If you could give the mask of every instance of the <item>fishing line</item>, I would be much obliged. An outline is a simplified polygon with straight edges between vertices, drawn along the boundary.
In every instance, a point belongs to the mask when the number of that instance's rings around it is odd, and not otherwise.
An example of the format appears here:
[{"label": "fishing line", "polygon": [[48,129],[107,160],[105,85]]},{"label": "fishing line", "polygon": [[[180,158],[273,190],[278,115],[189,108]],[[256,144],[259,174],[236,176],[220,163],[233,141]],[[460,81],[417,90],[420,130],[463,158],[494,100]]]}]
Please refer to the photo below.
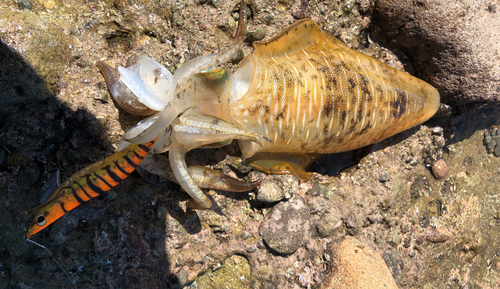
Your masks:
[{"label": "fishing line", "polygon": [[55,262],[62,270],[64,272],[71,282],[74,288],[75,289],[77,289],[76,285],[67,272],[62,266],[55,258],[49,250],[44,246],[38,243],[33,241],[25,236],[23,236],[24,241],[28,241],[35,245],[40,247],[47,251],[50,256]]}]

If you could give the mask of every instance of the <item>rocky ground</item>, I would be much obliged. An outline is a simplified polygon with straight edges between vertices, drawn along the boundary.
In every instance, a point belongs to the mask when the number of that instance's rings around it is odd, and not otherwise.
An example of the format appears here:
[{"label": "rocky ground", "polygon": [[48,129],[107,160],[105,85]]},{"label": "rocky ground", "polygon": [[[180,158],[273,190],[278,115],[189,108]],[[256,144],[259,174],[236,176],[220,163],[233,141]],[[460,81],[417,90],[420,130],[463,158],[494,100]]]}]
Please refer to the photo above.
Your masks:
[{"label": "rocky ground", "polygon": [[[408,15],[398,12],[406,6],[384,1],[253,1],[248,4],[249,23],[244,56],[252,52],[251,42],[270,38],[297,19],[308,17],[352,47],[395,67],[409,71],[436,86],[453,109],[453,115],[434,119],[368,148],[345,154],[325,156],[313,165],[314,177],[303,184],[291,176],[266,176],[237,165],[240,154],[237,146],[189,152],[187,163],[209,166],[234,175],[266,179],[260,188],[247,193],[208,192],[218,209],[194,212],[185,208],[188,196],[175,185],[151,186],[136,173],[109,192],[79,207],[31,239],[48,247],[78,288],[328,288],[339,288],[339,276],[350,280],[366,273],[389,287],[395,282],[399,288],[497,288],[500,281],[500,162],[498,56],[499,46],[490,41],[499,20],[496,1],[461,1],[448,4],[448,12],[458,14],[460,19],[431,21],[442,14],[433,1],[418,1]],[[234,0],[154,1],[8,0],[0,4],[0,288],[73,288],[69,279],[45,250],[22,240],[30,221],[24,212],[38,204],[38,192],[52,173],[61,168],[62,180],[82,168],[113,153],[121,134],[140,119],[126,114],[112,102],[103,79],[95,65],[101,59],[116,67],[135,54],[150,56],[174,72],[183,62],[200,55],[217,52],[228,44],[237,26],[238,4]],[[241,56],[227,66],[235,69]],[[421,51],[416,43],[426,40]],[[386,265],[392,274],[383,275]]]}]

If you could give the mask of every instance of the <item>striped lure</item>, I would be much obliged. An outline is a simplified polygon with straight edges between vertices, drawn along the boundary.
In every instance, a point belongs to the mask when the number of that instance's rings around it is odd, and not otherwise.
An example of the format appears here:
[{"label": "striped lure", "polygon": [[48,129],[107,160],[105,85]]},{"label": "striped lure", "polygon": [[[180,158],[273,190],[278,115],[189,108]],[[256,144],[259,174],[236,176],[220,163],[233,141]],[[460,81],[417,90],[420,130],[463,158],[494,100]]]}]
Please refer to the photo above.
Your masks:
[{"label": "striped lure", "polygon": [[71,176],[64,184],[57,189],[45,203],[32,209],[28,214],[35,215],[26,235],[28,238],[45,228],[74,208],[110,189],[129,176],[142,161],[153,145],[154,141],[138,145],[132,144],[126,149],[114,154],[99,162],[85,168]]}]

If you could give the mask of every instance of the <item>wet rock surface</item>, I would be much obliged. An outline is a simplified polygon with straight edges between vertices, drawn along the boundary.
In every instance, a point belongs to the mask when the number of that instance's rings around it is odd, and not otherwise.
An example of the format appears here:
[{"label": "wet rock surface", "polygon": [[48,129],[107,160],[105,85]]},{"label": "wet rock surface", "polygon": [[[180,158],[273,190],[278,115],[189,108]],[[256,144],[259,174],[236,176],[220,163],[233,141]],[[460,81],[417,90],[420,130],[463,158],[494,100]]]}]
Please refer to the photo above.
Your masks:
[{"label": "wet rock surface", "polygon": [[[152,288],[180,288],[193,285],[197,277],[223,273],[218,281],[244,276],[252,288],[318,288],[327,280],[334,260],[328,246],[339,244],[339,237],[351,235],[383,257],[400,288],[488,288],[500,283],[499,243],[500,225],[498,212],[500,160],[496,155],[500,108],[492,106],[464,116],[435,119],[357,153],[328,156],[315,164],[312,179],[300,184],[290,176],[267,176],[283,190],[284,199],[275,205],[256,200],[257,189],[247,193],[209,192],[217,210],[193,211],[186,208],[188,196],[173,183],[161,188],[149,185],[135,173],[114,189],[78,207],[32,239],[48,248],[75,282],[77,288],[125,288],[137,283]],[[233,1],[100,1],[5,1],[0,4],[0,186],[0,224],[1,288],[71,288],[71,282],[43,249],[21,240],[32,218],[25,218],[25,211],[38,205],[38,192],[52,173],[59,169],[63,180],[82,168],[111,155],[122,133],[141,119],[124,113],[110,98],[104,80],[94,64],[101,59],[114,66],[122,65],[134,54],[151,56],[173,72],[185,62],[197,56],[217,52],[229,43],[237,25],[237,3]],[[370,23],[375,1],[317,2],[291,1],[257,1],[249,3],[250,26],[256,38],[270,39],[298,17],[309,17],[350,46],[395,67],[407,69],[418,76],[448,58],[423,53],[409,58],[421,64],[408,66],[408,59],[378,45],[370,35],[377,28]],[[285,256],[270,248],[258,230],[277,205],[292,201],[296,196],[301,198],[310,220],[309,237],[296,251]],[[233,171],[226,156],[241,157],[237,144],[222,148],[192,151],[187,156],[187,163],[209,166],[239,178],[263,175],[245,166]],[[245,259],[252,273],[240,275],[223,261],[236,257]],[[443,179],[434,179],[431,166],[440,159],[447,163],[448,171]],[[498,85],[483,78],[480,72],[477,95],[488,101],[495,99],[480,87]],[[489,3],[485,8],[465,14],[462,18],[499,14]],[[455,72],[468,72],[468,63],[449,62],[455,66],[449,79],[456,79]],[[343,159],[353,160],[332,173],[328,165]],[[451,51],[460,50],[462,37],[448,42]],[[418,37],[413,40],[396,38],[397,43],[421,43]],[[460,101],[470,101],[468,92],[459,92]],[[416,10],[427,11],[429,7],[417,1]],[[248,42],[241,53],[248,56],[252,49]],[[424,30],[431,36],[444,33],[436,30]],[[463,91],[476,89],[468,81]],[[448,79],[440,74],[445,80],[434,85],[449,85]],[[492,137],[485,145],[485,132]],[[234,279],[236,288],[245,284]]]}]

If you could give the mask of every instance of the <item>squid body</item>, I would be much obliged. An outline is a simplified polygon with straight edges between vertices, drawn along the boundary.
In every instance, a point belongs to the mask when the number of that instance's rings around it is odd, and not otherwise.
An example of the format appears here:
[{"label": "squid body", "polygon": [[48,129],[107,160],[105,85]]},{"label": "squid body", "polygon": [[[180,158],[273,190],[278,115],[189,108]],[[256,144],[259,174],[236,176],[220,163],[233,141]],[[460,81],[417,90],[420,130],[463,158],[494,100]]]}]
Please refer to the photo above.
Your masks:
[{"label": "squid body", "polygon": [[[170,168],[176,180],[193,198],[200,208],[210,208],[212,204],[198,186],[209,170],[187,167],[184,159],[185,153],[194,148],[223,146],[237,140],[247,164],[268,173],[292,173],[304,180],[311,175],[304,170],[321,155],[352,150],[375,143],[428,120],[437,111],[440,101],[439,94],[435,88],[423,81],[349,48],[308,18],[296,22],[270,40],[254,43],[254,51],[243,60],[233,74],[218,66],[234,57],[241,47],[246,24],[245,18],[240,12],[240,22],[234,43],[225,52],[197,57],[187,62],[172,75],[166,68],[150,58],[142,56],[130,58],[128,65],[115,70],[103,62],[99,62],[98,66],[104,75],[110,91],[120,106],[131,113],[149,116],[125,133],[120,149],[130,148],[130,144],[146,144],[156,140],[141,165],[156,173],[168,164],[153,155],[168,151]],[[253,183],[240,190],[254,188]]]},{"label": "squid body", "polygon": [[[304,171],[319,155],[347,151],[372,144],[426,121],[438,110],[440,101],[438,91],[427,83],[404,72],[395,69],[363,54],[350,49],[308,18],[296,22],[270,40],[254,44],[254,52],[245,58],[233,74],[219,67],[210,68],[221,63],[220,58],[229,59],[235,55],[237,44],[224,53],[198,57],[188,62],[173,75],[152,59],[143,56],[135,58],[127,68],[118,67],[119,76],[115,82],[108,81],[108,85],[125,87],[133,94],[131,98],[142,104],[147,109],[158,112],[135,126],[125,134],[124,140],[135,143],[144,143],[159,137],[152,149],[152,153],[169,152],[170,165],[178,182],[201,206],[207,208],[211,206],[210,200],[202,193],[189,173],[184,160],[184,154],[194,148],[225,145],[237,138],[243,155],[249,165],[269,173],[293,173],[303,180],[310,176]],[[121,99],[123,94],[114,94],[115,98]],[[112,71],[108,66],[101,71]]]}]

